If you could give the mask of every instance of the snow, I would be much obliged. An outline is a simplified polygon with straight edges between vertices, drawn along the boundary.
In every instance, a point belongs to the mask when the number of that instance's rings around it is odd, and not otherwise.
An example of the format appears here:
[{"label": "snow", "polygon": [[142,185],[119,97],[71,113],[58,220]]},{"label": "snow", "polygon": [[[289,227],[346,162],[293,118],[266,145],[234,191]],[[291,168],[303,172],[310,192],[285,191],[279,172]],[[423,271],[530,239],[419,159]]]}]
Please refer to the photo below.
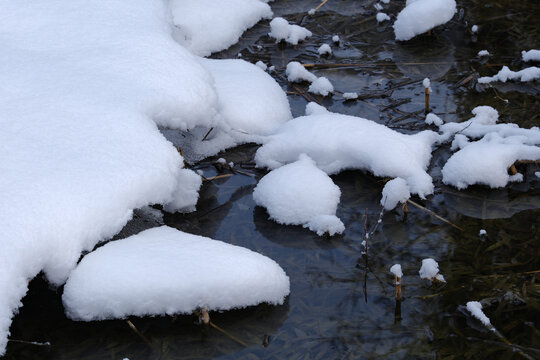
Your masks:
[{"label": "snow", "polygon": [[260,61],[258,61],[254,64],[263,70],[264,71],[268,70],[267,69],[267,65],[264,62]]},{"label": "snow", "polygon": [[512,181],[521,181],[523,178],[522,174],[508,175],[508,168],[518,160],[540,160],[540,147],[523,144],[523,136],[511,136],[504,138],[496,133],[489,133],[480,140],[469,144],[451,156],[442,169],[443,181],[446,184],[452,185],[460,189],[466,188],[470,185],[479,184],[487,185],[493,188],[503,187]]},{"label": "snow", "polygon": [[430,94],[432,92],[430,79],[429,78],[425,78],[422,82],[422,84],[426,90],[427,88]]},{"label": "snow", "polygon": [[342,97],[347,100],[351,100],[358,99],[358,94],[355,92],[345,92],[347,93],[343,93]]},{"label": "snow", "polygon": [[535,176],[539,178],[540,178],[540,172],[535,172]]},{"label": "snow", "polygon": [[385,4],[389,4],[390,2],[390,0],[381,0],[381,2]]},{"label": "snow", "polygon": [[439,273],[439,266],[437,262],[433,259],[431,258],[427,258],[422,260],[422,265],[419,274],[422,279],[427,279],[431,280],[435,279],[442,282],[446,282],[445,281],[444,277],[440,274]]},{"label": "snow", "polygon": [[374,175],[384,177],[400,177],[406,180],[412,193],[424,197],[433,192],[432,178],[426,172],[431,156],[431,147],[440,137],[432,131],[425,131],[412,135],[401,134],[373,121],[357,117],[328,112],[324,110],[311,115],[295,118],[279,128],[275,134],[269,136],[261,148],[256,152],[255,159],[257,166],[274,169],[296,160],[301,153],[305,153],[316,161],[318,167],[329,174],[335,174],[347,169],[362,169],[371,171]]},{"label": "snow", "polygon": [[340,40],[340,39],[338,35],[334,35],[332,36],[332,40],[334,43],[338,43]]},{"label": "snow", "polygon": [[304,81],[313,82],[318,78],[316,76],[307,70],[306,70],[304,66],[298,62],[292,61],[287,64],[286,70],[287,80],[290,82],[300,82]]},{"label": "snow", "polygon": [[378,23],[382,22],[386,20],[390,20],[390,18],[386,13],[380,12],[376,14],[376,19]]},{"label": "snow", "polygon": [[408,1],[406,6],[398,15],[394,25],[394,29],[396,40],[403,41],[409,40],[414,37],[430,30],[451,20],[456,12],[456,4],[455,0],[417,0],[415,1]]},{"label": "snow", "polygon": [[313,16],[316,12],[315,8],[313,8],[308,11],[308,15],[312,16],[312,14]]},{"label": "snow", "polygon": [[330,55],[332,54],[332,50],[330,46],[327,44],[322,44],[318,49],[318,53],[321,55]]},{"label": "snow", "polygon": [[163,226],[144,231],[128,238],[111,242],[84,257],[66,282],[62,298],[66,313],[72,319],[85,321],[124,318],[128,316],[167,315],[192,312],[200,308],[211,310],[226,310],[256,305],[262,302],[273,304],[282,304],[289,293],[289,279],[280,266],[271,259],[247,249],[204,237],[190,234]]},{"label": "snow", "polygon": [[474,34],[476,34],[478,31],[478,27],[477,25],[473,25],[471,28],[471,32]]},{"label": "snow", "polygon": [[522,51],[522,59],[524,62],[533,61],[540,61],[540,50],[531,49],[533,50],[526,51]]},{"label": "snow", "polygon": [[276,40],[276,42],[285,41],[290,44],[297,45],[299,41],[303,41],[307,38],[312,36],[311,32],[305,28],[294,24],[289,24],[287,20],[280,17],[275,17],[270,23],[271,30],[268,35]]},{"label": "snow", "polygon": [[487,231],[485,229],[481,229],[479,232],[479,236],[485,236],[487,235]]},{"label": "snow", "polygon": [[170,5],[173,16],[174,28],[173,37],[181,44],[199,56],[207,56],[214,52],[223,50],[236,43],[244,31],[256,24],[259,20],[272,18],[273,14],[268,4],[259,0],[229,0],[225,2],[220,0],[171,0]]},{"label": "snow", "polygon": [[429,125],[433,124],[437,126],[441,126],[444,123],[442,119],[435,114],[431,113],[427,114],[425,122],[425,123]]},{"label": "snow", "polygon": [[314,102],[311,102],[306,105],[305,114],[305,115],[324,114],[329,113],[328,110],[324,107]]},{"label": "snow", "polygon": [[410,197],[410,190],[406,180],[398,177],[394,179],[387,182],[384,187],[382,191],[382,197],[380,202],[383,207],[387,210],[391,210],[395,208],[398,203],[405,203]]},{"label": "snow", "polygon": [[477,57],[489,56],[491,55],[488,50],[480,50],[477,55],[479,56]]},{"label": "snow", "polygon": [[269,214],[270,218],[281,224],[296,225],[302,225],[306,227],[320,235],[327,233],[331,235],[343,233],[344,225],[335,215],[340,198],[341,192],[326,173],[318,169],[314,161],[305,154],[300,154],[297,161],[281,167],[270,172],[260,180],[253,193],[253,198],[256,204],[266,208]]},{"label": "snow", "polygon": [[375,3],[374,6],[377,11],[379,11],[383,9],[383,6],[380,4],[379,3]]},{"label": "snow", "polygon": [[333,85],[331,83],[326,77],[319,77],[309,86],[308,91],[312,93],[317,94],[324,96],[328,96],[330,93],[334,91]]},{"label": "snow", "polygon": [[503,66],[503,67],[498,73],[493,76],[489,77],[481,77],[478,79],[478,83],[484,84],[493,82],[498,81],[505,82],[508,80],[519,80],[522,82],[526,82],[540,79],[540,68],[536,67],[529,67],[516,72],[511,70],[507,66]]},{"label": "snow", "polygon": [[476,301],[469,301],[471,302],[467,302],[466,306],[468,311],[476,318],[482,322],[482,324],[486,326],[491,328],[492,326],[489,318],[483,313],[482,309],[482,305],[480,302]]},{"label": "snow", "polygon": [[177,179],[178,179],[177,186],[172,195],[173,199],[164,205],[163,209],[168,212],[190,212],[195,211],[196,206],[199,196],[199,190],[202,184],[202,178],[196,173],[188,169],[181,169],[179,172]]},{"label": "snow", "polygon": [[396,276],[396,277],[401,278],[403,277],[403,274],[402,269],[400,264],[395,264],[391,266],[390,271],[390,272]]}]

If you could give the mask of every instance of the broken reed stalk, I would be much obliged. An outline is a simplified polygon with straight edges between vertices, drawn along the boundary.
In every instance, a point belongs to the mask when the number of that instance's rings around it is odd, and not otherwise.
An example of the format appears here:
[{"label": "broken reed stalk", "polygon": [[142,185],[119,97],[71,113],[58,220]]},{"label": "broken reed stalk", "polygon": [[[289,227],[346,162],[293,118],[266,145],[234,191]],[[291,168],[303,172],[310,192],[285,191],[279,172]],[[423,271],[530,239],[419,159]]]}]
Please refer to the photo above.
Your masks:
[{"label": "broken reed stalk", "polygon": [[328,0],[323,0],[315,9],[314,7],[314,11],[318,11],[322,6],[328,2]]},{"label": "broken reed stalk", "polygon": [[126,320],[127,323],[130,328],[146,343],[151,347],[152,347],[152,345],[150,341],[140,332],[130,320]]},{"label": "broken reed stalk", "polygon": [[516,346],[512,343],[503,335],[491,324],[487,325],[485,325],[486,328],[494,333],[502,342],[511,347],[513,351],[517,353],[524,358],[530,360],[534,360],[534,358],[527,354],[522,350],[518,347]]},{"label": "broken reed stalk", "polygon": [[21,340],[13,339],[8,339],[8,342],[22,343],[23,344],[39,346],[51,346],[51,343],[49,342],[38,342]]},{"label": "broken reed stalk", "polygon": [[458,226],[438,215],[432,211],[417,203],[409,199],[408,198],[407,202],[427,212],[431,215],[444,222],[461,231],[463,231],[463,229],[462,228]]},{"label": "broken reed stalk", "polygon": [[203,182],[208,181],[210,181],[223,178],[227,178],[233,176],[233,174],[222,174],[224,175],[220,175],[208,178],[203,178]]},{"label": "broken reed stalk", "polygon": [[208,325],[219,331],[231,339],[245,347],[249,346],[244,342],[233,335],[229,333],[212,322],[209,315],[208,311],[206,308],[202,308],[199,314],[199,319],[203,324]]},{"label": "broken reed stalk", "polygon": [[213,130],[215,128],[211,127],[202,139],[201,141],[205,141],[210,134]]},{"label": "broken reed stalk", "polygon": [[396,297],[396,301],[401,301],[402,299],[402,292],[401,281],[401,277],[399,277],[396,275],[395,276]]},{"label": "broken reed stalk", "polygon": [[430,92],[429,87],[426,87],[425,90],[425,113],[428,114],[430,109]]}]

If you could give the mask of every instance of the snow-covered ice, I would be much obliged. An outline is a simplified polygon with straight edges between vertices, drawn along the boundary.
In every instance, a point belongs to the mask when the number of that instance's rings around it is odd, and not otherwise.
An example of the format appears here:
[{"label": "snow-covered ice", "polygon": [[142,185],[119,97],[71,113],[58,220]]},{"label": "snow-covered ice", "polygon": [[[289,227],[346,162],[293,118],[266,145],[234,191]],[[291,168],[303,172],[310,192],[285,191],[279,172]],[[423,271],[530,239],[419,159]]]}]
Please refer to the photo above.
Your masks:
[{"label": "snow-covered ice", "polygon": [[300,154],[297,161],[273,170],[260,180],[253,193],[253,198],[256,204],[266,208],[271,218],[280,224],[295,225],[302,225],[306,227],[320,235],[327,233],[331,235],[343,233],[345,225],[335,216],[341,194],[340,190],[326,173],[318,169],[314,161],[304,154]]},{"label": "snow-covered ice", "polygon": [[318,49],[318,53],[321,55],[330,55],[332,54],[332,50],[330,46],[327,44],[322,44]]},{"label": "snow-covered ice", "polygon": [[468,311],[476,318],[482,322],[482,324],[488,327],[492,327],[490,320],[484,313],[482,310],[482,305],[480,302],[476,301],[469,301],[471,302],[467,302],[466,306]]},{"label": "snow-covered ice", "polygon": [[426,172],[431,156],[431,147],[440,138],[434,131],[425,131],[412,135],[401,134],[373,121],[357,117],[328,112],[326,110],[310,115],[293,119],[279,128],[276,133],[270,136],[256,154],[255,159],[258,166],[274,169],[296,160],[300,154],[305,153],[315,160],[318,167],[329,174],[335,174],[347,169],[362,169],[371,171],[374,175],[384,177],[400,177],[406,180],[412,193],[424,197],[433,192],[432,178]]},{"label": "snow-covered ice", "polygon": [[390,18],[386,13],[380,12],[376,14],[376,19],[378,23],[388,20],[390,20]]},{"label": "snow-covered ice", "polygon": [[431,258],[427,258],[422,260],[422,265],[420,271],[419,269],[419,274],[422,279],[427,279],[431,280],[435,279],[442,282],[445,282],[443,275],[439,274],[439,266],[437,262],[433,259]]},{"label": "snow-covered ice", "polygon": [[287,20],[280,17],[275,17],[270,23],[271,30],[268,35],[276,40],[276,42],[285,41],[290,44],[297,45],[299,41],[303,41],[307,38],[312,36],[312,33],[307,29],[303,27],[293,24],[289,24]]},{"label": "snow-covered ice", "polygon": [[313,82],[317,79],[317,76],[307,70],[301,63],[294,61],[287,63],[286,72],[288,82],[300,82],[304,81]]},{"label": "snow-covered ice", "polygon": [[272,18],[273,14],[266,1],[256,0],[199,0],[195,1],[187,0],[171,0],[170,5],[173,16],[174,28],[173,37],[181,44],[189,49],[194,53],[201,56],[207,56],[214,52],[223,50],[236,43],[244,31],[256,24],[259,20]]},{"label": "snow-covered ice", "polygon": [[430,30],[451,20],[456,12],[456,4],[455,0],[419,0],[411,1],[409,0],[406,7],[399,13],[394,24],[394,29],[396,40],[405,41]]},{"label": "snow-covered ice", "polygon": [[190,234],[169,227],[164,226],[144,231],[128,238],[111,242],[84,257],[66,282],[62,298],[66,313],[72,319],[85,321],[124,318],[128,316],[167,315],[182,313],[191,313],[199,308],[211,310],[226,310],[256,305],[260,303],[281,304],[289,293],[289,279],[280,266],[271,259],[247,249],[204,237]]},{"label": "snow-covered ice", "polygon": [[509,80],[518,80],[522,82],[526,82],[540,79],[540,68],[534,66],[523,69],[519,71],[514,71],[510,70],[507,66],[503,66],[503,67],[498,73],[493,76],[489,77],[481,77],[478,79],[478,83],[484,84],[493,82],[498,81],[505,82]]},{"label": "snow-covered ice", "polygon": [[317,94],[324,96],[327,96],[334,91],[334,88],[330,81],[325,77],[320,77],[315,80],[314,80],[310,86],[309,85],[308,91],[312,93]]},{"label": "snow-covered ice", "polygon": [[393,274],[397,277],[400,278],[404,277],[403,276],[402,268],[400,264],[395,264],[391,266],[390,271]]},{"label": "snow-covered ice", "polygon": [[405,203],[410,197],[410,190],[406,180],[398,177],[387,182],[384,187],[382,191],[382,197],[380,202],[383,207],[387,210],[391,210],[395,208],[398,203]]},{"label": "snow-covered ice", "polygon": [[522,60],[526,62],[531,61],[540,61],[540,50],[531,49],[533,50],[526,51],[522,51]]}]

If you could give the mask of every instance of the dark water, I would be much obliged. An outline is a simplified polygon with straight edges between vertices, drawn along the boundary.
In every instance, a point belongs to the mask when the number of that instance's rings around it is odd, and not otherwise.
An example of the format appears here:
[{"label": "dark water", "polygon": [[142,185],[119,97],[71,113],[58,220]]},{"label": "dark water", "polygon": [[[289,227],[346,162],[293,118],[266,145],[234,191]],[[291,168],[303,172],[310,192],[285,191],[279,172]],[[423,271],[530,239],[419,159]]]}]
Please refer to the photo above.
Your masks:
[{"label": "dark water", "polygon": [[[195,316],[130,319],[145,339],[140,338],[123,320],[79,324],[65,318],[60,300],[61,290],[52,289],[40,278],[34,280],[18,316],[13,320],[11,339],[51,343],[49,347],[10,342],[5,359],[253,359],[485,359],[540,358],[540,228],[540,178],[534,176],[540,165],[518,166],[526,180],[495,191],[478,185],[462,191],[442,185],[440,170],[451,153],[447,145],[435,150],[430,170],[436,186],[435,194],[424,201],[414,200],[463,228],[463,232],[410,205],[408,215],[399,209],[386,213],[370,241],[367,257],[361,244],[365,227],[372,230],[380,213],[379,199],[384,180],[359,171],[345,172],[332,178],[343,192],[338,214],[347,227],[343,236],[321,237],[300,227],[281,226],[267,219],[265,210],[254,206],[251,193],[263,172],[251,168],[255,145],[245,145],[220,155],[255,176],[238,175],[204,184],[196,214],[166,214],[164,221],[169,226],[250,248],[276,260],[291,278],[291,294],[284,306],[261,306],[219,314],[211,314],[213,322],[244,343],[243,345],[221,332],[198,325]],[[424,124],[422,78],[432,78],[431,109],[447,121],[466,121],[475,105],[491,105],[499,111],[502,120],[527,127],[540,125],[540,88],[538,82],[476,85],[475,76],[491,76],[505,64],[515,70],[534,65],[521,63],[521,51],[540,47],[540,1],[458,1],[460,13],[446,26],[405,43],[395,43],[390,21],[377,25],[372,1],[330,1],[311,19],[305,13],[319,1],[277,1],[271,4],[275,13],[311,29],[315,36],[296,47],[276,45],[266,35],[269,22],[262,22],[246,33],[239,44],[215,57],[234,57],[239,53],[248,61],[262,60],[277,67],[276,78],[290,94],[289,99],[295,116],[303,114],[307,96],[334,111],[369,118],[408,133],[430,128]],[[284,66],[291,60],[317,64],[351,64],[345,67],[328,66],[312,69],[317,75],[329,77],[338,92],[355,91],[362,95],[362,101],[344,101],[339,95],[325,99],[305,93],[306,85],[291,87],[284,81]],[[480,325],[462,307],[470,300],[484,300],[484,311],[508,343]],[[436,258],[448,283],[433,285],[420,279],[418,272],[422,258]],[[403,265],[403,302],[395,304],[393,279],[388,270],[394,262]],[[335,33],[343,40],[330,58],[319,57],[316,50],[322,43],[329,43]],[[157,224],[139,216],[120,235],[128,235]],[[218,173],[212,165],[214,158],[195,165],[210,176]],[[403,2],[393,0],[384,11],[395,16]],[[475,56],[483,48],[494,55],[482,61]],[[481,29],[476,36],[469,32],[474,23]],[[479,238],[479,229],[487,229],[488,237]]]}]

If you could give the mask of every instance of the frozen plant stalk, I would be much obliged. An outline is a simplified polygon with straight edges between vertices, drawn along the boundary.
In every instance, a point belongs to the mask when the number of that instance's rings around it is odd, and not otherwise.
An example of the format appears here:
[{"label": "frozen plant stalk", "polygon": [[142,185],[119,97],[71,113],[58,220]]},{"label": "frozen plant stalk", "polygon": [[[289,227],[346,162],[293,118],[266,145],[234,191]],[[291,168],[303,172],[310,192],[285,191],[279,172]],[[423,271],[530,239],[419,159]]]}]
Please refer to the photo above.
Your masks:
[{"label": "frozen plant stalk", "polygon": [[401,266],[400,264],[395,264],[390,268],[390,272],[394,274],[395,279],[396,295],[396,299],[397,301],[401,301],[402,297],[401,282],[403,275],[402,271]]}]

